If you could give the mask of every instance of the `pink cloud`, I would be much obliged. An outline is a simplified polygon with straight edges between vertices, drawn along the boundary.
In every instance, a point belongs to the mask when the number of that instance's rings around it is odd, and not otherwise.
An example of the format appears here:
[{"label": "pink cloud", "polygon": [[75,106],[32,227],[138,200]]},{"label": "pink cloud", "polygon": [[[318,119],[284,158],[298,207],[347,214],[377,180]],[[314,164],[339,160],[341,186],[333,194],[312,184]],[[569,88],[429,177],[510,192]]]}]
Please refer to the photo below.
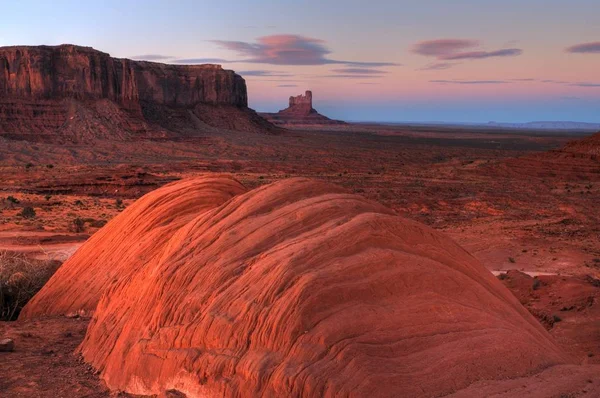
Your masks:
[{"label": "pink cloud", "polygon": [[445,55],[440,58],[446,60],[453,60],[476,59],[482,59],[494,57],[500,57],[517,56],[523,54],[521,49],[510,48],[512,49],[504,49],[490,52],[486,51],[481,51],[465,52],[453,54]]},{"label": "pink cloud", "polygon": [[369,62],[338,60],[327,58],[331,52],[326,46],[324,40],[297,35],[283,34],[281,35],[271,35],[258,38],[255,43],[236,41],[214,40],[213,42],[223,48],[233,51],[245,58],[229,62],[237,62],[258,63],[280,65],[314,65],[341,64],[357,66],[365,66],[376,67],[397,65],[395,63],[385,62]]},{"label": "pink cloud", "polygon": [[[446,61],[451,60],[468,60],[483,59],[495,57],[500,57],[517,56],[522,54],[522,49],[510,48],[491,51],[477,50],[479,51],[465,51],[480,46],[480,42],[476,40],[460,39],[438,39],[436,40],[423,41],[415,44],[411,50],[415,53],[430,57],[434,57],[440,60]],[[437,65],[448,65],[443,63]]]},{"label": "pink cloud", "polygon": [[600,42],[592,42],[588,43],[585,43],[572,46],[567,48],[566,51],[572,53],[600,53]]},{"label": "pink cloud", "polygon": [[412,51],[420,55],[440,57],[442,56],[454,54],[462,50],[478,46],[479,42],[475,40],[453,39],[438,39],[436,40],[422,41],[414,45]]}]

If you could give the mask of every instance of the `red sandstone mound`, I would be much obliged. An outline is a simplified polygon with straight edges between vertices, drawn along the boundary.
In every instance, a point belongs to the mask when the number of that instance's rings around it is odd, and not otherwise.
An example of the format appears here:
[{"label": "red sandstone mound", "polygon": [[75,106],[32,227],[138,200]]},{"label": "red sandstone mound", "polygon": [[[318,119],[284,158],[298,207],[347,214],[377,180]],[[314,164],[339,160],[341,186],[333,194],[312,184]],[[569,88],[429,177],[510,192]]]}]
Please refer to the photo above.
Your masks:
[{"label": "red sandstone mound", "polygon": [[146,195],[137,201],[95,234],[63,265],[23,311],[21,317],[28,318],[43,315],[64,314],[77,311],[93,311],[102,295],[112,282],[138,271],[137,267],[142,267],[152,257],[158,254],[164,245],[176,231],[203,212],[220,205],[245,190],[237,181],[226,177],[207,177],[190,179],[167,185]]},{"label": "red sandstone mound", "polygon": [[312,102],[312,91],[306,91],[305,95],[293,96],[289,97],[289,107],[276,113],[261,113],[260,115],[267,119],[270,123],[281,125],[321,125],[342,124],[346,124],[345,122],[331,119],[318,113],[313,107]]},{"label": "red sandstone mound", "polygon": [[600,157],[600,132],[589,137],[582,139],[573,141],[569,143],[565,146],[564,151],[574,153],[580,154],[591,155],[596,158]]},{"label": "red sandstone mound", "polygon": [[[23,311],[22,318],[86,308],[92,310],[101,295],[80,352],[98,370],[110,389],[150,395],[176,389],[190,396],[435,396],[454,392],[477,382],[529,376],[554,365],[568,364],[571,359],[557,347],[545,330],[481,264],[446,236],[420,224],[394,215],[391,210],[334,186],[305,179],[285,180],[244,193],[241,186],[227,177],[179,181],[146,195],[87,242]],[[583,376],[576,366],[568,388],[585,381],[591,370]]]},{"label": "red sandstone mound", "polygon": [[[223,69],[218,65],[173,65],[113,58],[108,54],[90,48],[71,45],[55,46],[30,46],[0,47],[0,135],[12,139],[58,142],[90,142],[100,139],[125,140],[140,138],[167,138],[207,131],[206,127],[229,128],[243,126],[243,131],[274,133],[279,131],[247,107],[247,91],[244,79],[232,71]],[[201,109],[209,109],[214,106],[217,117],[207,117]],[[228,119],[244,120],[232,125]],[[207,125],[198,125],[197,119],[201,120]]]}]

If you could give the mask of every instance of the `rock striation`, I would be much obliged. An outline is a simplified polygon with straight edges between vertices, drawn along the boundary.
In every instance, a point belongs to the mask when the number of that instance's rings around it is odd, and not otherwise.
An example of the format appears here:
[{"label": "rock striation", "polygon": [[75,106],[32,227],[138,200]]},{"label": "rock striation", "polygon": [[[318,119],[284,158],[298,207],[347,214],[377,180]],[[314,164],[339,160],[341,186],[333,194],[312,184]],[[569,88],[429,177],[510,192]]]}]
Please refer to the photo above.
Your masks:
[{"label": "rock striation", "polygon": [[300,178],[284,180],[249,191],[228,176],[180,180],[146,195],[114,219],[88,241],[69,259],[21,313],[20,319],[65,313],[80,308],[95,312],[79,351],[99,372],[109,388],[137,395],[184,394],[189,397],[218,396],[388,397],[401,396],[443,396],[483,382],[498,383],[517,378],[519,387],[534,382],[538,372],[569,365],[569,389],[588,388],[586,379],[597,370],[587,369],[584,376],[542,327],[504,286],[472,256],[439,231],[395,215],[390,209],[330,184]]},{"label": "rock striation", "polygon": [[341,124],[345,124],[344,122],[330,119],[320,114],[313,108],[311,91],[306,91],[304,95],[292,96],[289,99],[289,107],[285,109],[281,110],[277,113],[261,113],[261,115],[274,124],[286,125],[320,125]]},{"label": "rock striation", "polygon": [[[167,136],[168,125],[161,128],[150,126],[147,119],[148,113],[156,113],[158,108],[195,110],[196,106],[212,106],[220,109],[225,108],[235,113],[249,113],[246,85],[243,78],[232,71],[223,69],[218,65],[174,65],[114,58],[107,54],[91,48],[72,45],[54,46],[30,46],[0,47],[0,133],[11,138],[35,139],[41,137],[63,135],[78,140],[77,133],[89,124],[90,130],[99,128],[119,139],[130,134]],[[101,105],[105,114],[96,110],[98,100],[115,104],[112,110],[109,105]],[[91,115],[76,111],[83,105],[84,110],[91,110]],[[68,125],[75,123],[74,132],[67,129]],[[86,119],[84,123],[75,124],[82,117]],[[106,125],[106,120],[112,120],[114,125]]]}]

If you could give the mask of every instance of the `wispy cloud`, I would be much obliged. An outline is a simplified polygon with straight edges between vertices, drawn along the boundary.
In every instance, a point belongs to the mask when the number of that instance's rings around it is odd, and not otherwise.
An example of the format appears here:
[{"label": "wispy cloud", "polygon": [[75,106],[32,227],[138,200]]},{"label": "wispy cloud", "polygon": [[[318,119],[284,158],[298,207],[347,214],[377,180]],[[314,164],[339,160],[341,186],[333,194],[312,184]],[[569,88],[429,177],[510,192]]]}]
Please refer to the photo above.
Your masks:
[{"label": "wispy cloud", "polygon": [[172,56],[156,54],[144,54],[146,55],[142,55],[132,56],[131,59],[136,60],[141,60],[154,61],[165,60],[175,58]]},{"label": "wispy cloud", "polygon": [[246,71],[237,71],[238,74],[243,76],[266,77],[291,77],[294,75],[293,74],[285,72],[274,71],[264,70],[248,70]]},{"label": "wispy cloud", "polygon": [[509,84],[510,82],[503,80],[430,80],[429,83],[451,84],[473,85],[482,84]]},{"label": "wispy cloud", "polygon": [[532,82],[538,80],[534,78],[516,78],[514,79],[510,79],[511,81],[520,82]]},{"label": "wispy cloud", "polygon": [[233,61],[229,61],[221,58],[189,58],[185,59],[177,59],[172,61],[173,63],[178,64],[213,64],[230,63]]},{"label": "wispy cloud", "polygon": [[452,39],[437,39],[435,40],[422,41],[415,44],[412,49],[413,52],[425,56],[442,57],[448,55],[455,54],[469,48],[475,47],[479,45],[479,41],[474,40]]},{"label": "wispy cloud", "polygon": [[573,53],[600,53],[600,42],[591,42],[587,43],[584,43],[571,46],[566,49],[566,52]]},{"label": "wispy cloud", "polygon": [[232,62],[257,63],[279,65],[315,65],[342,64],[354,66],[366,66],[371,67],[392,66],[396,66],[396,63],[386,62],[369,62],[345,60],[338,60],[327,58],[331,52],[326,46],[324,40],[297,35],[283,34],[281,35],[273,35],[261,37],[254,43],[239,41],[213,40],[212,42],[225,49],[233,51],[243,58]]},{"label": "wispy cloud", "polygon": [[583,82],[579,83],[571,83],[570,86],[581,87],[596,88],[600,87],[600,83],[594,83]]},{"label": "wispy cloud", "polygon": [[445,70],[457,65],[457,63],[453,63],[444,62],[440,63],[435,63],[429,64],[424,67],[419,69],[420,70],[424,71],[429,70]]},{"label": "wispy cloud", "polygon": [[298,85],[294,84],[285,84],[281,85],[276,86],[282,88],[289,87],[298,87]]},{"label": "wispy cloud", "polygon": [[343,74],[350,74],[371,75],[380,75],[389,73],[389,72],[376,69],[364,68],[342,68],[340,69],[333,69],[332,72]]},{"label": "wispy cloud", "polygon": [[476,40],[462,39],[437,39],[435,40],[421,41],[412,46],[412,50],[414,53],[430,57],[434,57],[439,60],[445,61],[452,60],[472,60],[499,57],[509,57],[521,55],[523,50],[515,48],[509,48],[490,51],[481,50],[473,51],[468,51],[480,46],[480,42]]},{"label": "wispy cloud", "polygon": [[343,79],[376,79],[380,77],[381,76],[373,75],[366,75],[346,74],[331,74],[329,75],[318,76],[321,77],[326,78]]},{"label": "wispy cloud", "polygon": [[539,81],[543,83],[560,84],[569,84],[569,82],[565,81],[556,80],[548,79],[544,79]]},{"label": "wispy cloud", "polygon": [[521,49],[512,48],[508,49],[503,49],[495,51],[480,51],[464,52],[442,56],[443,57],[439,59],[452,60],[483,59],[497,57],[512,57],[521,55],[523,52]]}]

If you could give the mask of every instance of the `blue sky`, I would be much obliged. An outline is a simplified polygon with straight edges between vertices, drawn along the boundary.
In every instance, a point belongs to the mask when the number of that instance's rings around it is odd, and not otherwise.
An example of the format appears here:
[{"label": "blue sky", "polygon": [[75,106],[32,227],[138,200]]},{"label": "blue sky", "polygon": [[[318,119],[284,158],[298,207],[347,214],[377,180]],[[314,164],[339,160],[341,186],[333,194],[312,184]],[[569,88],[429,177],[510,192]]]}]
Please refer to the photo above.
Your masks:
[{"label": "blue sky", "polygon": [[118,57],[139,57],[163,62],[214,61],[241,73],[248,81],[250,105],[257,110],[272,111],[285,107],[289,96],[312,89],[317,109],[332,117],[351,120],[480,122],[497,121],[567,120],[600,122],[600,2],[588,0],[562,1],[553,0],[505,1],[479,0],[429,1],[374,0],[370,1],[232,1],[104,1],[100,2],[59,1],[0,1],[3,17],[0,26],[0,45],[71,43],[90,46]]}]

